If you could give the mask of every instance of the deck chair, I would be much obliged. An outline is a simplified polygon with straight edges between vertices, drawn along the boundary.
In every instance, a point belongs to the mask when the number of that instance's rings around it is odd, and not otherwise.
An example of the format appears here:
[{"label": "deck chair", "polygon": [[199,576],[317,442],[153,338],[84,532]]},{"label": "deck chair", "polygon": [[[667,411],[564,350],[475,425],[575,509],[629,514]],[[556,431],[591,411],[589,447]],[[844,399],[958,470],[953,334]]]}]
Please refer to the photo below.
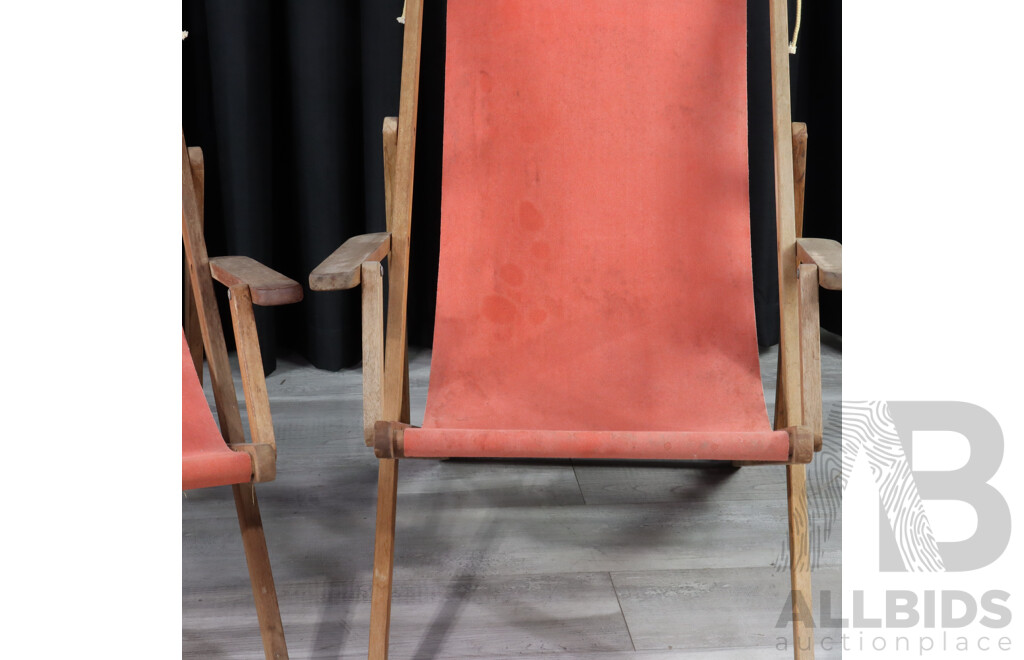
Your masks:
[{"label": "deck chair", "polygon": [[[805,469],[820,441],[820,394],[810,391],[818,362],[816,302],[819,267],[815,245],[799,251],[795,235],[795,202],[785,0],[770,0],[781,333],[782,414],[771,428],[760,381],[753,306],[749,222],[746,101],[746,6],[743,0],[605,0],[590,3],[448,0],[439,278],[430,380],[423,427],[409,427],[406,327],[414,158],[423,0],[407,0],[399,118],[385,119],[383,132],[388,231],[349,239],[310,274],[314,291],[363,287],[364,436],[380,458],[369,658],[387,658],[398,459],[436,457],[704,459],[787,466],[796,657],[813,657]],[[381,262],[386,257],[390,278],[384,336]]]},{"label": "deck chair", "polygon": [[[267,660],[288,658],[276,593],[259,508],[252,484],[272,480],[276,477],[276,448],[252,305],[279,305],[302,300],[302,286],[247,257],[208,258],[203,233],[204,160],[200,148],[188,148],[182,139],[182,233],[187,265],[186,319],[182,337],[182,490],[231,485]],[[213,287],[214,279],[227,286],[249,425],[251,442],[246,442]],[[216,425],[200,384],[204,351],[207,359],[220,427]]]}]

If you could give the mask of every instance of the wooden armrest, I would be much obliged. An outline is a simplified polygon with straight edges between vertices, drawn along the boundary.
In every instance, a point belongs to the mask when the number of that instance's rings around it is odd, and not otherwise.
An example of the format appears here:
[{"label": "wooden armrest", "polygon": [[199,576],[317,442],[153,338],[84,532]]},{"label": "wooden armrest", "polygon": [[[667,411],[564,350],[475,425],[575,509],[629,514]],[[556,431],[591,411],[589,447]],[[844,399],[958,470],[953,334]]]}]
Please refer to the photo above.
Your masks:
[{"label": "wooden armrest", "polygon": [[818,269],[818,277],[819,285],[823,288],[833,290],[842,290],[842,247],[840,243],[829,239],[797,238],[798,259],[800,263],[815,264]]},{"label": "wooden armrest", "polygon": [[274,306],[302,301],[303,293],[301,285],[297,282],[248,257],[240,256],[224,256],[210,259],[211,273],[214,279],[229,287],[241,284],[247,284],[250,290],[253,304],[264,306]]},{"label": "wooden armrest", "polygon": [[361,265],[366,262],[381,261],[390,251],[390,233],[382,232],[356,236],[349,239],[313,270],[309,277],[310,288],[315,291],[329,291],[351,289],[361,283]]}]

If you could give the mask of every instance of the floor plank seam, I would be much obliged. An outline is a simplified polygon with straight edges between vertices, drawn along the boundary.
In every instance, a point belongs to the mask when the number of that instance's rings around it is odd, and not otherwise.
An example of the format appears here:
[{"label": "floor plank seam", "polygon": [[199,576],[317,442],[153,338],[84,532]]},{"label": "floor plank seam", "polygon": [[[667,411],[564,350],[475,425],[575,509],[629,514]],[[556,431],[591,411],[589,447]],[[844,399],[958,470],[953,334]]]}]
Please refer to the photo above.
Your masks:
[{"label": "floor plank seam", "polygon": [[571,465],[574,476],[582,501],[583,505],[588,505],[584,491],[580,482],[578,473],[576,469],[576,464],[574,460]]},{"label": "floor plank seam", "polygon": [[[788,593],[787,570],[773,572],[773,558],[787,539],[784,467],[734,471],[684,462],[455,459],[436,466],[430,461],[411,461],[399,492],[399,544],[394,587],[405,625],[393,629],[395,657],[507,659],[546,656],[576,660],[678,659],[779,660],[781,655],[772,641],[783,592]],[[260,496],[285,628],[294,657],[364,660],[370,598],[376,459],[363,445],[359,416],[362,407],[358,368],[330,374],[306,367],[294,369],[284,359],[280,378],[267,381],[281,455],[277,481],[260,485]],[[225,493],[200,491],[182,498],[183,600],[182,657],[230,659],[263,656],[229,488]],[[827,453],[839,451],[834,433],[808,470],[811,517],[820,554],[812,568],[814,593],[841,589],[841,517],[824,521],[837,505],[827,497],[836,490]],[[823,417],[831,419],[841,407],[841,353],[823,338]],[[430,353],[411,368],[413,419],[422,419]],[[759,353],[767,416],[773,411],[777,347]],[[611,586],[630,647],[622,640],[606,589]],[[729,621],[714,617],[728,603]],[[735,622],[755,621],[756,632]],[[820,653],[821,660],[838,657],[834,651]]]},{"label": "floor plank seam", "polygon": [[631,632],[622,606],[617,587],[616,586],[611,572],[608,572],[607,574],[621,614],[623,621],[625,627],[634,653],[638,651]]}]

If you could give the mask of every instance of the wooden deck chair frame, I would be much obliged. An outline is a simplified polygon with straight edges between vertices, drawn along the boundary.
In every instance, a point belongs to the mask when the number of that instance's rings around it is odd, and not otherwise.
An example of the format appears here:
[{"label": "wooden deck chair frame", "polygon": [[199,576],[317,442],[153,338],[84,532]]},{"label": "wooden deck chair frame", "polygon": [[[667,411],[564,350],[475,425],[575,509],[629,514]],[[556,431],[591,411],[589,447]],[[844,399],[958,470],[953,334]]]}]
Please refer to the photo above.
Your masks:
[{"label": "wooden deck chair frame", "polygon": [[[186,256],[185,334],[198,376],[202,380],[204,352],[207,359],[221,433],[231,450],[248,454],[252,462],[252,472],[248,482],[232,484],[235,505],[266,658],[270,660],[288,657],[277,597],[258,504],[253,483],[273,480],[276,475],[276,446],[252,305],[278,305],[300,301],[303,295],[301,285],[247,257],[208,258],[203,233],[203,211],[205,172],[202,150],[197,147],[187,147],[183,135],[182,142],[182,233]],[[213,285],[214,279],[227,286],[251,438],[253,442],[246,442]]]},{"label": "wooden deck chair frame", "polygon": [[[401,431],[409,422],[409,389],[406,332],[410,238],[422,24],[423,0],[409,0],[406,4],[399,116],[384,119],[383,134],[387,231],[350,238],[309,275],[312,290],[325,291],[362,287],[364,410],[365,444],[374,446],[379,460],[378,491],[369,648],[369,659],[387,658],[394,551],[398,460],[401,454]],[[841,246],[834,241],[798,238],[802,217],[807,138],[806,126],[792,123],[788,55],[787,0],[769,0],[779,295],[781,327],[775,429],[794,429],[790,459],[786,462],[795,657],[801,660],[813,658],[813,629],[805,465],[822,444],[818,286],[841,290]],[[387,333],[384,337],[382,261],[387,256],[390,288],[387,304]]]}]

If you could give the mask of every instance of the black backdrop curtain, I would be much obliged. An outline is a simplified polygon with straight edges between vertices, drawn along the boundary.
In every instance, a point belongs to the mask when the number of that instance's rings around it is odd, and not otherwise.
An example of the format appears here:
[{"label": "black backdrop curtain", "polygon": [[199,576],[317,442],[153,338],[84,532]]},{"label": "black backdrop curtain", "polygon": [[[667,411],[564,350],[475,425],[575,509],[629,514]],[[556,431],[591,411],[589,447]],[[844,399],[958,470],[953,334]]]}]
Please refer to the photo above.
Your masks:
[{"label": "black backdrop curtain", "polygon": [[[383,117],[398,114],[402,29],[395,19],[401,12],[402,0],[272,2],[268,0],[184,0],[183,27],[190,35],[183,43],[183,126],[188,144],[202,146],[206,159],[206,236],[210,253],[248,255],[308,286],[307,274],[345,239],[357,234],[385,229],[380,128]],[[840,2],[808,2],[804,5],[799,54],[790,58],[795,121],[807,121],[810,133],[804,235],[841,239]],[[410,285],[409,338],[412,345],[431,345],[438,251],[444,78],[445,0],[427,0],[424,15]],[[751,217],[755,299],[759,342],[766,346],[778,342],[778,298],[776,277],[774,197],[767,0],[748,0]],[[266,368],[272,371],[277,353],[295,351],[320,368],[337,369],[359,361],[358,292],[309,293],[304,300],[293,306],[256,310]],[[841,334],[841,308],[838,296],[822,295],[823,326]]]}]

